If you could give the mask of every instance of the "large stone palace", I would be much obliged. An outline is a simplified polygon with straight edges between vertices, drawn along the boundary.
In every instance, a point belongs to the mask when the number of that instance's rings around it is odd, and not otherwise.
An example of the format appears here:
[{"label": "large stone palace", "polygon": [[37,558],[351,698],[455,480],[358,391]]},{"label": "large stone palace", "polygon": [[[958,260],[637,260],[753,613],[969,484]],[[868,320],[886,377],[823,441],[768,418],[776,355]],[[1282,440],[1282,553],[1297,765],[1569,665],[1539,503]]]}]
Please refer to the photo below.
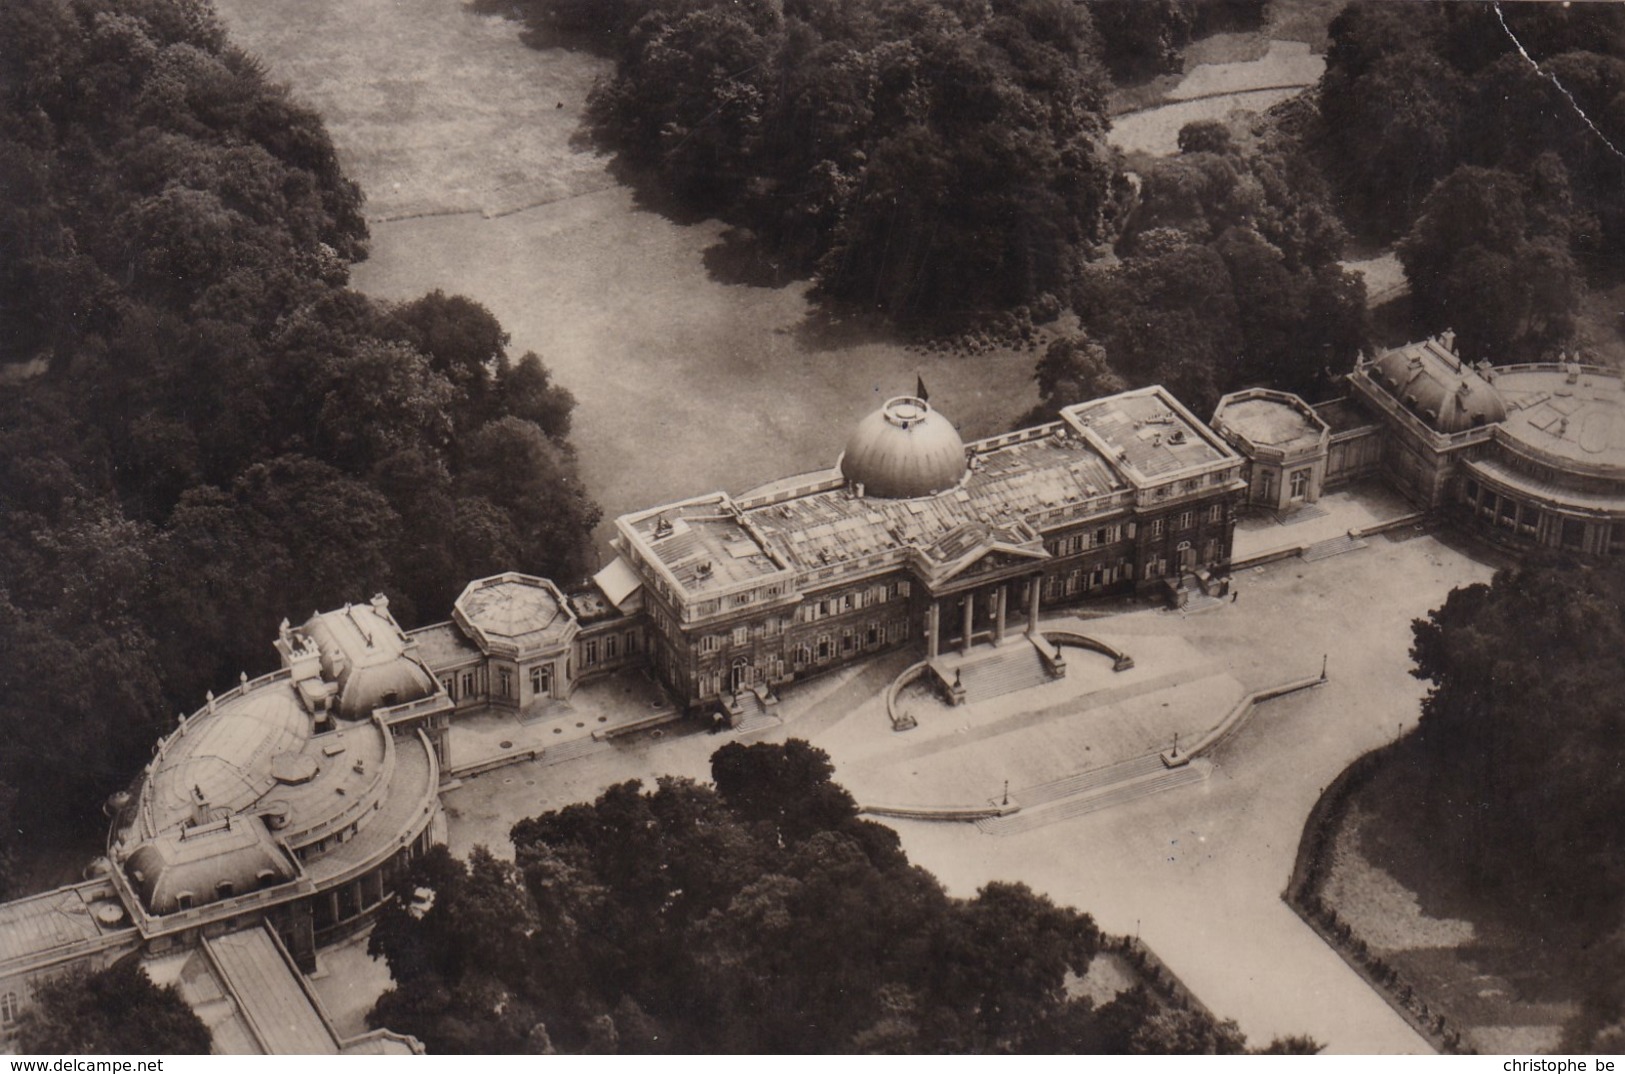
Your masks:
[{"label": "large stone palace", "polygon": [[176,984],[209,1025],[220,1052],[411,1051],[417,1042],[383,1031],[346,1039],[335,1030],[307,978],[321,949],[367,924],[404,868],[444,833],[438,791],[452,764],[449,732],[460,718],[567,698],[582,684],[631,665],[653,673],[680,709],[737,719],[742,702],[889,649],[915,645],[929,662],[941,653],[1038,631],[1042,609],[1104,596],[1225,592],[1239,511],[1289,511],[1357,478],[1381,478],[1416,502],[1499,542],[1597,556],[1625,550],[1625,386],[1615,372],[1570,362],[1497,368],[1460,361],[1448,334],[1359,361],[1344,398],[1313,406],[1287,393],[1255,388],[1224,397],[1210,427],[1159,386],[1065,407],[1057,421],[966,444],[923,394],[893,398],[857,425],[836,465],[733,496],[720,491],[625,514],[615,521],[614,558],[590,580],[563,588],[546,579],[511,572],[469,583],[444,622],[405,631],[382,595],[277,629],[278,671],[239,683],[180,720],[127,791],[111,800],[107,854],[87,881],[0,905],[0,1042],[42,979],[138,956],[156,981]]}]

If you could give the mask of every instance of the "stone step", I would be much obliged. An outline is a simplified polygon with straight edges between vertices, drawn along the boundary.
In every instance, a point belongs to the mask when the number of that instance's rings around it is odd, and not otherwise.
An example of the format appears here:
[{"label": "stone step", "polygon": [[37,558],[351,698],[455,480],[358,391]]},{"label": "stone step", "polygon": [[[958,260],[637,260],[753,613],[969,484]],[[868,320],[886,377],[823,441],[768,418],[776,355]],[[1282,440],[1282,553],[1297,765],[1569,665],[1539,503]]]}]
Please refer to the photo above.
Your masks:
[{"label": "stone step", "polygon": [[1312,562],[1353,551],[1367,546],[1367,542],[1361,538],[1354,538],[1346,534],[1310,545],[1300,554],[1303,560]]},{"label": "stone step", "polygon": [[979,830],[987,834],[1004,836],[1018,834],[1150,796],[1161,792],[1204,781],[1210,773],[1211,765],[1197,760],[1192,764],[1097,789],[1092,792],[1071,797],[1040,809],[1030,810],[1024,807],[1020,812],[1008,816],[982,819],[975,822]]},{"label": "stone step", "polygon": [[1026,809],[1085,793],[1099,787],[1113,785],[1161,771],[1164,767],[1159,754],[1149,754],[1144,756],[1078,773],[1061,779],[1013,791],[1012,796]]},{"label": "stone step", "polygon": [[967,702],[976,703],[1052,681],[1039,655],[1029,644],[1000,653],[997,657],[961,667],[961,680],[965,688]]},{"label": "stone step", "polygon": [[738,723],[732,730],[734,734],[742,736],[780,726],[784,723],[783,718],[774,713],[764,712],[758,712],[747,716]]}]

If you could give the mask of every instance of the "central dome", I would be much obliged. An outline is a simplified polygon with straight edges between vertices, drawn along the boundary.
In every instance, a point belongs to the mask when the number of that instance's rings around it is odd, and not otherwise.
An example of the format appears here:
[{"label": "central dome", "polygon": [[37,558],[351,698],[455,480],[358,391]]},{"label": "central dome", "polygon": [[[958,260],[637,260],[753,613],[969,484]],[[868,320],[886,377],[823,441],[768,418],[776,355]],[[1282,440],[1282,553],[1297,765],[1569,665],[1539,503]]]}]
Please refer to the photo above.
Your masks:
[{"label": "central dome", "polygon": [[849,484],[863,486],[863,495],[892,499],[914,498],[934,494],[957,485],[966,472],[965,448],[957,432],[945,417],[931,409],[925,400],[910,396],[895,397],[860,421],[848,440],[838,467]]}]

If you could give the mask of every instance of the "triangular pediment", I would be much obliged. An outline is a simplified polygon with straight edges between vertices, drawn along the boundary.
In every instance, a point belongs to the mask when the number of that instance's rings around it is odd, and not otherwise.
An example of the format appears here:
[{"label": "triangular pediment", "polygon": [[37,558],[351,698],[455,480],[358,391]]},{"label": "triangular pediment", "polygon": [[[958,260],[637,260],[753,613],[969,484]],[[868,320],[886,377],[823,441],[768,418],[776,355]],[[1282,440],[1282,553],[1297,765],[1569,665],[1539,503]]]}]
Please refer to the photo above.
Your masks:
[{"label": "triangular pediment", "polygon": [[1031,568],[1035,561],[1041,561],[1051,557],[1040,547],[1035,549],[1008,545],[998,543],[975,551],[948,566],[939,577],[942,581],[985,575],[993,575],[1009,569]]}]

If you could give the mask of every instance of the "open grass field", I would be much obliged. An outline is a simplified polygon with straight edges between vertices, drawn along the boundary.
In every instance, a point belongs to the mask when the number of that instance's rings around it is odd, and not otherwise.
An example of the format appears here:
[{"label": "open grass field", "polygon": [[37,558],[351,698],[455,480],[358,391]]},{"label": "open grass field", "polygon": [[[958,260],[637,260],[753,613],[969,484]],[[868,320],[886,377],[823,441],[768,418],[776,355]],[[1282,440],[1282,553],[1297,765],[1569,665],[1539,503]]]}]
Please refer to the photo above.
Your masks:
[{"label": "open grass field", "polygon": [[1321,895],[1360,939],[1391,965],[1433,1011],[1441,1013],[1472,1048],[1483,1053],[1552,1051],[1560,1047],[1564,1025],[1580,1012],[1579,998],[1561,968],[1565,960],[1548,942],[1519,927],[1505,907],[1497,906],[1439,863],[1430,849],[1428,833],[1417,828],[1414,818],[1422,814],[1419,791],[1427,777],[1404,762],[1400,752],[1354,796],[1333,840],[1333,864]]},{"label": "open grass field", "polygon": [[584,480],[610,519],[618,512],[720,488],[739,492],[771,479],[833,465],[853,424],[886,397],[913,390],[916,372],[967,439],[1002,432],[1036,402],[1032,351],[1003,349],[969,358],[915,353],[890,336],[833,333],[810,326],[803,283],[775,289],[720,283],[706,270],[705,251],[718,243],[723,226],[714,221],[683,225],[642,209],[577,135],[582,106],[604,62],[584,54],[525,46],[519,25],[458,0],[288,0],[275,6],[220,0],[219,9],[233,35],[326,119],[347,170],[367,191],[373,256],[353,272],[358,288],[382,299],[408,299],[434,288],[467,295],[489,306],[511,333],[514,354],[535,349],[578,401],[574,435]]}]

